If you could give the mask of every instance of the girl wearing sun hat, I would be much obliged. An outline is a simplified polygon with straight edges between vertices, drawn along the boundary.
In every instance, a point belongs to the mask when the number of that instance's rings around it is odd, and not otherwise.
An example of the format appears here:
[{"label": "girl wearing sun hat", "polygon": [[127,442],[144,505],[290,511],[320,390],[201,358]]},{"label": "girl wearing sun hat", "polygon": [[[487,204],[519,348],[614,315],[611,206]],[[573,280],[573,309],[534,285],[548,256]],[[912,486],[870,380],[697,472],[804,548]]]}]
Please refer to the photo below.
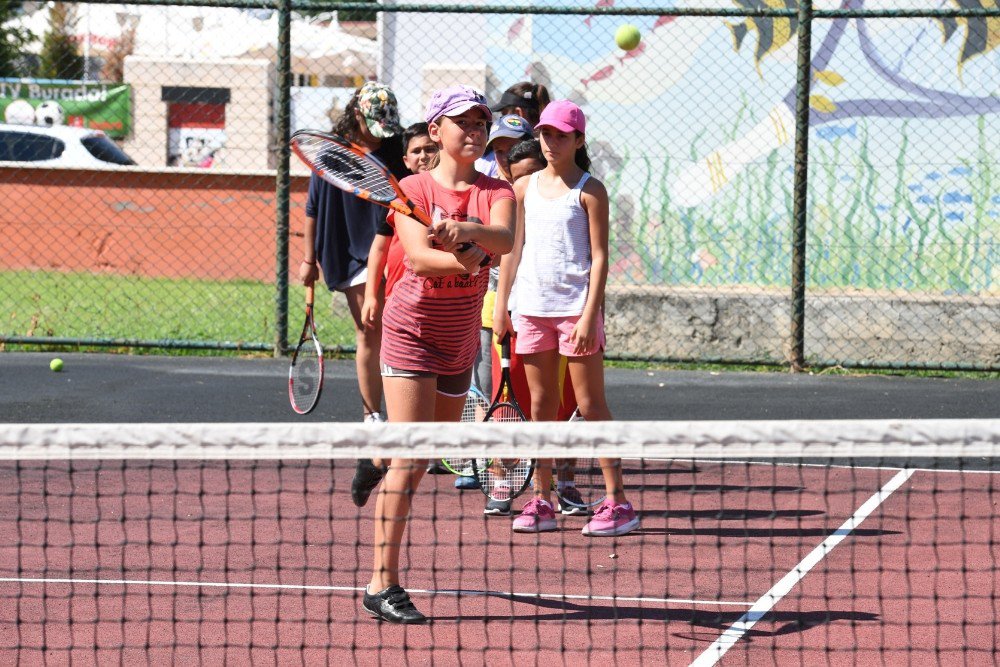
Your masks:
[{"label": "girl wearing sun hat", "polygon": [[[344,292],[356,329],[356,365],[365,421],[381,421],[382,390],[378,364],[381,331],[378,327],[365,329],[360,318],[364,295],[368,254],[379,219],[385,221],[385,209],[344,192],[312,174],[306,206],[302,253],[298,274],[304,285],[313,285],[321,271],[328,290]],[[355,91],[333,128],[333,132],[368,150],[400,178],[409,173],[404,165],[396,98],[390,88],[378,82],[368,82]]]},{"label": "girl wearing sun hat", "polygon": [[[489,271],[479,269],[485,258],[509,252],[513,239],[514,196],[509,184],[478,172],[474,165],[485,149],[491,113],[481,92],[461,84],[434,92],[425,114],[430,138],[439,145],[439,162],[430,170],[401,180],[405,195],[434,220],[430,233],[420,222],[394,211],[388,215],[406,254],[405,272],[395,285],[384,310],[381,360],[387,410],[392,422],[459,421],[466,399],[479,340],[482,307]],[[426,620],[400,585],[399,557],[412,497],[425,471],[426,461],[393,459],[382,483],[375,509],[374,568],[363,598],[362,607],[370,616],[397,623],[419,623]]]}]

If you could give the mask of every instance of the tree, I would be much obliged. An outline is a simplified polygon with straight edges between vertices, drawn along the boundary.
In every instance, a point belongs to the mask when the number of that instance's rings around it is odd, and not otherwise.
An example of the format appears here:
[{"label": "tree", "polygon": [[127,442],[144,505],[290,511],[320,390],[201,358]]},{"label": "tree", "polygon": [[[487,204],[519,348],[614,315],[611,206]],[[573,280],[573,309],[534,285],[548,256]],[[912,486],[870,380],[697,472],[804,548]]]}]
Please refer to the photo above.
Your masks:
[{"label": "tree", "polygon": [[[375,21],[377,18],[377,11],[353,10],[348,11],[338,11],[338,21]],[[378,0],[362,0],[360,1],[375,4]],[[341,2],[349,2],[353,0],[336,0],[338,4]]]},{"label": "tree", "polygon": [[24,75],[21,65],[23,61],[22,50],[31,39],[31,34],[25,29],[12,26],[4,26],[8,21],[19,15],[21,2],[11,2],[7,0],[0,0],[0,77],[19,77]]},{"label": "tree", "polygon": [[77,80],[84,79],[85,67],[84,58],[79,54],[78,47],[74,39],[73,32],[76,22],[75,11],[68,2],[55,2],[49,12],[49,30],[44,37],[40,57],[38,76],[42,78]]},{"label": "tree", "polygon": [[100,76],[103,81],[109,81],[120,82],[124,80],[124,70],[125,58],[133,53],[135,45],[136,29],[136,23],[123,25],[119,40],[112,46],[104,60]]},{"label": "tree", "polygon": [[[361,21],[375,21],[377,17],[377,11],[373,10],[353,10],[337,11],[338,17],[338,21],[344,22]],[[296,11],[305,16],[314,16],[331,11],[329,6],[325,6],[321,9],[314,9],[310,8],[308,2],[304,3],[297,3],[295,7]],[[333,0],[334,5],[346,2],[360,2],[376,4],[378,0]]]}]

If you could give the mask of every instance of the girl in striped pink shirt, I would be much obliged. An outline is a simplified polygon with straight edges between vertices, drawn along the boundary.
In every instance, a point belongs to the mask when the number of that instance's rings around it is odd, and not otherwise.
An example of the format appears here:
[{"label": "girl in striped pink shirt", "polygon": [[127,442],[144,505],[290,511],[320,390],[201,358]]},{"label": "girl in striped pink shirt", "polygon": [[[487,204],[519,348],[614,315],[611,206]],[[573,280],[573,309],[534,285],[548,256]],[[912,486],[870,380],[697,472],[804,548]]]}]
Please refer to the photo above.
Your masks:
[{"label": "girl in striped pink shirt", "polygon": [[[405,270],[387,301],[383,317],[381,360],[386,406],[390,422],[460,421],[479,342],[481,311],[490,271],[478,269],[488,255],[495,256],[509,252],[512,246],[515,202],[510,185],[477,172],[474,163],[483,153],[492,116],[483,93],[461,84],[435,92],[425,114],[430,137],[440,148],[438,164],[431,170],[402,179],[401,186],[411,200],[435,220],[430,233],[420,222],[393,212],[389,216],[405,252]],[[398,623],[419,623],[425,620],[399,584],[399,554],[411,499],[425,471],[426,462],[394,459],[385,475],[375,508],[374,569],[363,599],[363,607],[371,616]]]}]

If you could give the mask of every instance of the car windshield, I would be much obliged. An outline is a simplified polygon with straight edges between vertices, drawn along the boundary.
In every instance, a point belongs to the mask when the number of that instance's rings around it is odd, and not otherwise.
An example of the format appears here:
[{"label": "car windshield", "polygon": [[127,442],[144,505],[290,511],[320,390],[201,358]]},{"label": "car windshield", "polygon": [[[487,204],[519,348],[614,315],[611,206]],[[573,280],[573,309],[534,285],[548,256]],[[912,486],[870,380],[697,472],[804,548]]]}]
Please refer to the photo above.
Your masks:
[{"label": "car windshield", "polygon": [[0,132],[0,161],[16,161],[31,162],[54,159],[60,156],[66,148],[65,143],[58,139],[34,133],[11,131]]},{"label": "car windshield", "polygon": [[110,139],[104,135],[92,135],[82,138],[81,141],[85,148],[97,159],[107,162],[120,165],[133,165],[137,164]]}]

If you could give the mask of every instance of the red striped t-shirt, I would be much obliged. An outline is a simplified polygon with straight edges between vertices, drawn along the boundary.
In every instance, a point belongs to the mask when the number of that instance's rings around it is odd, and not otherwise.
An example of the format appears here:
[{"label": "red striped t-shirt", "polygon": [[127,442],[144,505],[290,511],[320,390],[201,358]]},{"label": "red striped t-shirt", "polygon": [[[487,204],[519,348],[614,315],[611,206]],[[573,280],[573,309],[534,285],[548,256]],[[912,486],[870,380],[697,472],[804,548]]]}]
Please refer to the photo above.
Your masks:
[{"label": "red striped t-shirt", "polygon": [[[477,273],[430,277],[417,277],[408,258],[404,262],[405,269],[388,298],[383,316],[382,363],[394,368],[447,375],[464,372],[473,364],[478,347],[483,299],[488,285],[489,271],[484,268]],[[438,185],[429,171],[404,178],[400,184],[408,197],[435,220],[450,219],[490,224],[490,210],[497,201],[514,198],[512,188],[506,182],[481,175],[469,189],[464,191],[451,190]]]},{"label": "red striped t-shirt", "polygon": [[405,255],[401,244],[397,235],[393,234],[390,238],[386,259],[386,273],[385,294],[386,300],[390,296],[395,285],[402,276],[405,270],[404,261]]}]

